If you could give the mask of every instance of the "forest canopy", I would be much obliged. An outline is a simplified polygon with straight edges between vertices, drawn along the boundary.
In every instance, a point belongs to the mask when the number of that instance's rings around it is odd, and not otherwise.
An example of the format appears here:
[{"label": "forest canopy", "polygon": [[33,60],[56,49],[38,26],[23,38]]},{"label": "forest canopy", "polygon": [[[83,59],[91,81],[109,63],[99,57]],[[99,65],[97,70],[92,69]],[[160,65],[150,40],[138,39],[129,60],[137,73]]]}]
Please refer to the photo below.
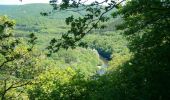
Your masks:
[{"label": "forest canopy", "polygon": [[[170,61],[169,63],[170,55],[170,0],[121,0],[117,1],[113,0],[104,0],[101,2],[96,1],[90,4],[86,4],[80,0],[63,0],[59,5],[56,0],[51,0],[48,5],[33,4],[20,6],[23,8],[17,8],[19,12],[15,16],[13,13],[16,9],[4,6],[0,6],[3,9],[0,13],[9,15],[9,18],[5,16],[0,16],[0,95],[2,100],[14,99],[18,100],[22,99],[27,100],[169,100],[170,98]],[[34,7],[37,5],[37,12],[34,11],[32,7]],[[11,20],[11,18],[15,19],[17,21]],[[44,12],[40,10],[45,9]],[[31,11],[33,13],[27,13]]]}]

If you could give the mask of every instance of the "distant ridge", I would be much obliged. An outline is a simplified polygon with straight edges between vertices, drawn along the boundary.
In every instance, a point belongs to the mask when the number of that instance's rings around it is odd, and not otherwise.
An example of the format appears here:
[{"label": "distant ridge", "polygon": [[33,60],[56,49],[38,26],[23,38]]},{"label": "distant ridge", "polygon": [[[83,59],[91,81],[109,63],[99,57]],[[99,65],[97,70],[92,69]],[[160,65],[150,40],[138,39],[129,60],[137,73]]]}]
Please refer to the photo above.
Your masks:
[{"label": "distant ridge", "polygon": [[39,4],[48,4],[49,6],[49,3],[24,3],[26,4],[22,3],[24,4],[0,4],[0,6],[16,6],[29,5],[33,5],[36,4],[34,5]]}]

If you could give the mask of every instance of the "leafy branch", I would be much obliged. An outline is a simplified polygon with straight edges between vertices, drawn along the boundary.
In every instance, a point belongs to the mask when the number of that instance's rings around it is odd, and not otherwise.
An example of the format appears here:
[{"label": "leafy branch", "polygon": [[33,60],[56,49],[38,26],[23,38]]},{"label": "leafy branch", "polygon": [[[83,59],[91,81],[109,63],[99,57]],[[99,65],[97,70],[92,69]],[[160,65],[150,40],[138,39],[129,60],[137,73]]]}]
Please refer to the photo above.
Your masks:
[{"label": "leafy branch", "polygon": [[[123,0],[119,2],[111,1],[111,3],[108,3],[108,0],[105,0],[101,2],[97,2],[97,1],[94,2],[89,5],[83,4],[79,2],[82,0],[80,0],[77,2],[73,1],[75,0],[70,0],[73,2],[71,3],[70,4],[69,0],[65,0],[68,2],[64,2],[66,1],[64,0],[63,1],[58,7],[59,8],[60,6],[60,10],[70,9],[72,8],[85,7],[86,14],[83,16],[76,18],[75,19],[73,15],[65,19],[66,24],[71,26],[70,30],[68,30],[68,32],[63,34],[61,38],[62,39],[55,39],[55,38],[51,40],[50,44],[47,48],[49,51],[48,55],[50,56],[52,53],[56,52],[61,48],[67,49],[70,48],[74,48],[78,46],[86,46],[85,43],[80,42],[81,39],[88,34],[94,29],[100,28],[104,28],[104,26],[99,26],[100,21],[101,22],[105,22],[109,20],[110,19],[106,16],[106,12],[107,13],[115,8],[117,8],[121,5],[120,4],[124,2],[126,0]],[[107,3],[107,6],[101,5],[105,3]],[[52,4],[53,5],[54,7],[54,4]],[[57,3],[56,5],[57,7]]]}]

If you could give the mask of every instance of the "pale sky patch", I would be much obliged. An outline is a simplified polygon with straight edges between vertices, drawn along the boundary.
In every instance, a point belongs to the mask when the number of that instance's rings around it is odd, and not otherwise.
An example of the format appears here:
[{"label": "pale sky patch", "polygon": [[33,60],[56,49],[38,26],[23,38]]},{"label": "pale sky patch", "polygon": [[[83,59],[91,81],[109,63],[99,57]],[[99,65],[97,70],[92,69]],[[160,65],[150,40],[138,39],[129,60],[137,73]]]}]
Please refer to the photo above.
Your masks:
[{"label": "pale sky patch", "polygon": [[48,0],[22,0],[22,2],[19,0],[0,0],[0,4],[3,5],[19,5],[33,3],[48,3],[50,1]]},{"label": "pale sky patch", "polygon": [[[21,0],[0,0],[0,5],[20,5],[24,4],[37,3],[49,3],[49,0],[22,0],[22,2],[19,1]],[[104,0],[84,0],[82,1],[87,1],[87,3],[90,3],[96,1],[100,2]],[[61,0],[58,1],[60,2]]]}]

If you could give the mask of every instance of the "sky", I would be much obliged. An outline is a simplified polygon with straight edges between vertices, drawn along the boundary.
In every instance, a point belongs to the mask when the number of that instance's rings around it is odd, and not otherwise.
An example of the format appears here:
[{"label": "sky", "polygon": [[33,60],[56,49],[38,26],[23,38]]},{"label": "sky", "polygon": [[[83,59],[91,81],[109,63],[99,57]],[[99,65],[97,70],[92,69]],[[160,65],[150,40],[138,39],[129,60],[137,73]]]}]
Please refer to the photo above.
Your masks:
[{"label": "sky", "polygon": [[48,3],[50,1],[48,0],[22,0],[22,2],[19,1],[21,0],[0,0],[0,4],[3,5],[18,5],[32,3]]},{"label": "sky", "polygon": [[[48,0],[22,0],[22,2],[19,1],[21,0],[0,0],[0,5],[19,5],[33,3],[47,3],[50,1]],[[87,1],[90,2],[97,1],[95,0],[89,0]],[[104,1],[102,0],[97,0],[98,1]],[[61,1],[62,0],[60,0],[60,1]]]}]

